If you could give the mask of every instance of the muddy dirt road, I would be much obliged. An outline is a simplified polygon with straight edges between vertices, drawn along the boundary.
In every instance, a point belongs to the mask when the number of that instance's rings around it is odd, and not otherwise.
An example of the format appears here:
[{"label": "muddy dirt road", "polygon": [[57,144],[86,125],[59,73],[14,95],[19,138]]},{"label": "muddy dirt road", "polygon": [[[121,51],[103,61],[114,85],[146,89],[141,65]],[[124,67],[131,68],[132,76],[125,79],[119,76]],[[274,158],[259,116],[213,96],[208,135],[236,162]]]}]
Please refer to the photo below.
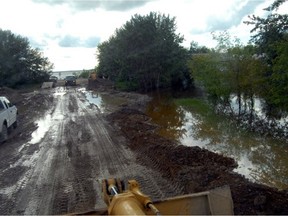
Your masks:
[{"label": "muddy dirt road", "polygon": [[[135,179],[139,182],[143,192],[151,196],[152,200],[209,190],[218,187],[229,185],[231,189],[235,214],[261,214],[288,215],[288,190],[279,190],[267,186],[254,183],[232,171],[238,165],[234,160],[198,147],[189,147],[181,145],[175,141],[163,137],[154,131],[159,127],[144,113],[149,96],[115,91],[112,84],[101,81],[96,82],[94,92],[87,92],[83,86],[65,88],[59,87],[51,90],[21,91],[0,88],[0,95],[4,95],[17,105],[19,112],[19,125],[17,129],[11,132],[10,138],[7,142],[0,144],[0,214],[65,214],[71,212],[83,212],[106,206],[100,196],[100,180],[104,178],[117,177],[124,180]],[[91,102],[99,96],[105,101],[105,105]]]},{"label": "muddy dirt road", "polygon": [[[78,88],[58,88],[35,93],[27,102],[33,104],[30,100],[37,98],[36,94],[40,95],[37,103],[46,103],[46,112],[38,113],[36,108],[32,106],[29,112],[32,116],[23,116],[14,137],[0,145],[0,214],[64,214],[70,212],[80,212],[99,207],[104,207],[105,205],[100,196],[100,180],[104,178],[117,177],[124,179],[136,178],[143,188],[144,192],[149,194],[155,199],[178,194],[180,190],[171,185],[156,172],[138,163],[134,154],[127,146],[125,138],[115,131],[103,117],[105,113],[100,113],[97,106],[89,104],[85,98],[85,90]],[[34,115],[39,127],[25,125]],[[26,132],[20,127],[29,127]],[[28,136],[32,131],[31,138]]]}]

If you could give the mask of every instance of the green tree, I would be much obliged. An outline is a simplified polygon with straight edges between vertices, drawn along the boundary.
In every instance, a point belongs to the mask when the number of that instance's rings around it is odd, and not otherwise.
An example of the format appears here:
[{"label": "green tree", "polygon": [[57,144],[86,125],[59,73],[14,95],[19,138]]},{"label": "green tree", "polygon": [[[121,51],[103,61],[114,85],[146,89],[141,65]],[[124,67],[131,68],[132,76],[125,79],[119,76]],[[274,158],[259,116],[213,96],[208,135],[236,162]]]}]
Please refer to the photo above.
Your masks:
[{"label": "green tree", "polygon": [[210,49],[205,46],[200,46],[197,42],[193,41],[190,44],[189,53],[190,55],[200,53],[209,53],[210,51]]},{"label": "green tree", "polygon": [[132,16],[131,20],[115,31],[115,34],[109,38],[109,40],[102,43],[98,46],[98,58],[99,62],[98,71],[99,74],[108,75],[109,77],[128,89],[139,89],[143,91],[148,91],[159,88],[174,86],[179,86],[186,82],[188,84],[190,81],[190,76],[186,65],[189,52],[180,45],[183,41],[183,37],[175,33],[176,29],[176,24],[175,19],[168,16],[152,12],[146,16],[136,15]]},{"label": "green tree", "polygon": [[253,34],[251,40],[256,44],[258,53],[267,64],[267,70],[263,78],[265,82],[263,83],[261,96],[265,99],[267,106],[267,110],[268,114],[277,115],[280,117],[288,111],[288,101],[287,82],[288,70],[287,63],[288,59],[287,54],[288,39],[287,41],[288,33],[287,34],[288,26],[288,14],[278,14],[277,10],[281,5],[285,3],[285,0],[276,0],[268,7],[263,10],[269,11],[269,15],[264,18],[259,17],[254,15],[249,17],[251,19],[245,22],[246,24],[255,26],[251,31]]},{"label": "green tree", "polygon": [[255,47],[251,45],[243,46],[238,38],[231,39],[231,36],[225,31],[218,34],[213,33],[213,37],[218,43],[215,50],[213,50],[207,53],[197,53],[193,54],[189,64],[192,74],[196,81],[202,85],[208,94],[214,105],[220,104],[224,106],[230,106],[231,95],[236,95],[238,104],[238,115],[241,115],[242,111],[246,112],[242,108],[243,104],[246,106],[248,98],[252,107],[249,108],[253,109],[254,103],[254,96],[259,94],[263,80],[262,78],[265,71],[265,66],[261,60],[255,56]]},{"label": "green tree", "polygon": [[206,53],[201,53],[197,52],[193,54],[189,65],[196,82],[200,83],[204,88],[208,94],[214,105],[221,104],[226,105],[230,104],[230,96],[233,92],[235,86],[231,83],[234,78],[232,65],[236,62],[232,60],[236,57],[232,55],[227,51],[231,50],[232,44],[230,36],[227,31],[225,31],[218,34],[212,33],[214,41],[216,39],[218,43],[215,50],[211,50]]},{"label": "green tree", "polygon": [[223,60],[222,62],[221,57],[218,53],[214,53],[204,54],[198,53],[194,54],[189,62],[189,66],[191,70],[192,75],[195,80],[195,82],[201,86],[203,86],[209,97],[212,101],[215,106],[218,103],[227,103],[231,92],[230,87],[226,74],[227,74],[223,67]]},{"label": "green tree", "polygon": [[93,70],[88,70],[82,69],[84,70],[80,73],[79,78],[87,78],[88,79],[91,72],[93,72]]},{"label": "green tree", "polygon": [[0,74],[1,78],[0,82],[0,86],[4,86],[15,87],[19,85],[31,83],[38,83],[43,81],[49,78],[53,65],[49,62],[48,58],[44,57],[42,53],[37,49],[33,49],[30,45],[28,39],[14,34],[10,31],[5,31],[0,29]]},{"label": "green tree", "polygon": [[246,24],[254,26],[250,33],[254,33],[251,38],[251,41],[255,43],[258,47],[258,53],[261,54],[266,53],[268,63],[271,64],[273,59],[277,57],[277,51],[275,46],[273,46],[274,43],[283,39],[287,33],[288,27],[288,14],[277,14],[277,10],[286,0],[275,0],[269,7],[264,9],[270,13],[266,18],[262,18],[258,16],[253,15],[249,17],[250,21],[245,21]]},{"label": "green tree", "polygon": [[279,41],[274,43],[275,48],[277,55],[272,62],[272,67],[268,67],[271,71],[271,75],[265,77],[265,86],[266,88],[263,95],[266,100],[268,106],[270,106],[270,110],[271,114],[275,116],[279,111],[284,115],[286,115],[288,111],[288,34],[286,34],[284,38]]},{"label": "green tree", "polygon": [[254,109],[254,97],[261,95],[261,90],[263,83],[263,76],[266,71],[266,67],[262,60],[258,58],[255,54],[255,47],[252,45],[245,45],[247,46],[240,45],[236,45],[228,49],[227,53],[230,57],[228,63],[229,82],[231,86],[231,92],[237,96],[238,108],[238,115],[241,115],[242,111],[243,111],[245,114],[246,110],[242,110],[242,105],[244,104],[244,108],[246,109],[248,101],[250,104],[250,110]]}]

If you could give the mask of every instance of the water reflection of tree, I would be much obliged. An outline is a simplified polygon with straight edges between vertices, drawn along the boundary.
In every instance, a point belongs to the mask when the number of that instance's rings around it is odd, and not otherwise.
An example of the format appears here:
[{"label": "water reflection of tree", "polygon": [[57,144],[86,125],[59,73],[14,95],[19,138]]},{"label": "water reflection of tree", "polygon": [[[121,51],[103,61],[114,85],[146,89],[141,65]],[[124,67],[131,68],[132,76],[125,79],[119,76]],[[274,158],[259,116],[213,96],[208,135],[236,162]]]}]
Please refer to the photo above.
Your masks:
[{"label": "water reflection of tree", "polygon": [[164,136],[175,140],[179,140],[182,136],[183,137],[186,132],[186,130],[182,127],[185,123],[185,115],[182,109],[177,108],[177,107],[169,98],[161,96],[157,95],[159,96],[154,96],[152,100],[149,104],[147,108],[146,113],[152,118],[155,123],[161,126],[160,130],[159,128],[159,133]]},{"label": "water reflection of tree", "polygon": [[288,150],[287,143],[282,143],[278,140],[271,138],[267,138],[239,129],[236,125],[234,121],[231,121],[224,116],[216,115],[213,113],[200,113],[193,109],[179,107],[166,97],[157,95],[150,103],[147,110],[147,114],[152,117],[153,121],[161,126],[160,133],[165,136],[190,145],[198,145],[207,149],[233,158],[240,163],[239,172],[256,181],[262,183],[283,189],[288,187],[288,156],[287,158]]},{"label": "water reflection of tree", "polygon": [[244,174],[251,179],[265,184],[283,189],[288,187],[288,182],[287,178],[288,174],[288,159],[286,156],[288,152],[287,146],[280,144],[278,140],[264,138],[251,133],[239,130],[235,125],[227,119],[221,116],[205,115],[201,115],[193,111],[193,124],[187,129],[189,137],[193,140],[200,140],[206,143],[205,146],[208,150],[214,151],[233,158],[241,164],[238,164],[243,167],[237,171],[241,171],[246,170],[240,174]]}]

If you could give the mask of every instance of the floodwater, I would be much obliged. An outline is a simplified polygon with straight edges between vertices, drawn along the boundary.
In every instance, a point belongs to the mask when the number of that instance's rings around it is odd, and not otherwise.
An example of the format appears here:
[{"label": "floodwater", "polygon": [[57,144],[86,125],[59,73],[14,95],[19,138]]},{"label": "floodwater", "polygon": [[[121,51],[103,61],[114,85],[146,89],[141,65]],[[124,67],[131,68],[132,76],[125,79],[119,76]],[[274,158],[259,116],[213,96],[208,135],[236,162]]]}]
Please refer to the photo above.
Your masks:
[{"label": "floodwater", "polygon": [[275,187],[279,189],[288,189],[288,144],[272,138],[266,138],[260,135],[255,134],[239,130],[226,119],[218,116],[212,117],[204,116],[192,109],[189,110],[176,105],[171,98],[163,95],[156,95],[148,106],[146,113],[152,118],[152,121],[160,125],[159,133],[164,136],[178,141],[182,144],[188,146],[198,146],[223,155],[234,158],[238,163],[239,166],[234,171],[245,176],[251,180],[260,183]]}]

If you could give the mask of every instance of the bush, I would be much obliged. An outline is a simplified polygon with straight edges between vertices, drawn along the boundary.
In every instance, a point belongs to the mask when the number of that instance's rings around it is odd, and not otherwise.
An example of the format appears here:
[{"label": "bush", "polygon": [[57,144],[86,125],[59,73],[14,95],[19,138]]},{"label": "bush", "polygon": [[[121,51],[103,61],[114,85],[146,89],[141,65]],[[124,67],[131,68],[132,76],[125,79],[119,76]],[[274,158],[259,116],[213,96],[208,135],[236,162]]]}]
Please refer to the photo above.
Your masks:
[{"label": "bush", "polygon": [[116,89],[120,90],[121,91],[135,91],[139,88],[137,84],[138,83],[133,82],[123,81],[117,81],[115,84]]},{"label": "bush", "polygon": [[90,73],[89,71],[83,71],[79,76],[79,78],[87,78],[88,80]]}]

